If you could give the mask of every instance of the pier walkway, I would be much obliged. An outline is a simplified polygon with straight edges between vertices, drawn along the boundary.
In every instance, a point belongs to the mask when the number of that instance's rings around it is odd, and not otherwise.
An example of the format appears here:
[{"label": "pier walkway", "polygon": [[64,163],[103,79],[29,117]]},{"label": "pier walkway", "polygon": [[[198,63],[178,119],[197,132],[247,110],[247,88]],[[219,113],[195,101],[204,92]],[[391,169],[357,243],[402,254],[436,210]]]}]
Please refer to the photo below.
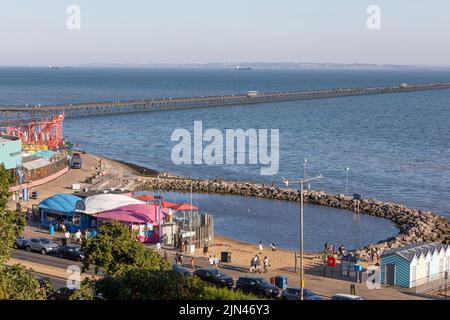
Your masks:
[{"label": "pier walkway", "polygon": [[349,88],[341,88],[322,90],[298,91],[276,92],[259,92],[253,91],[245,94],[218,96],[175,98],[143,99],[139,100],[101,102],[89,103],[56,105],[16,106],[0,106],[0,122],[7,122],[17,120],[25,120],[48,118],[56,114],[64,113],[66,117],[75,117],[110,114],[143,112],[165,110],[172,110],[196,108],[219,106],[253,104],[302,100],[331,98],[351,96],[408,92],[416,91],[446,89],[450,89],[450,83],[430,83],[426,84],[403,84],[396,86]]}]

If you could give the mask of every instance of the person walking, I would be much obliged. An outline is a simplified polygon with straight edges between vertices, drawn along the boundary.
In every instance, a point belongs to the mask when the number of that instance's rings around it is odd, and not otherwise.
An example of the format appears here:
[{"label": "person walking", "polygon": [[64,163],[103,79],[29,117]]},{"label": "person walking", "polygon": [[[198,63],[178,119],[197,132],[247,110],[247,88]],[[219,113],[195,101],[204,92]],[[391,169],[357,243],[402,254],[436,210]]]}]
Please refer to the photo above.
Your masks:
[{"label": "person walking", "polygon": [[61,221],[61,226],[60,224],[61,232],[65,233],[66,231],[66,227],[64,221],[65,220]]},{"label": "person walking", "polygon": [[67,245],[69,244],[70,236],[70,235],[69,231],[65,231],[64,236],[64,241],[63,245]]},{"label": "person walking", "polygon": [[270,265],[269,260],[267,256],[266,255],[263,261],[264,273],[267,273],[269,270]]},{"label": "person walking", "polygon": [[262,241],[260,241],[259,245],[258,249],[259,247],[259,253],[262,254],[263,248]]},{"label": "person walking", "polygon": [[204,244],[203,251],[203,253],[206,261],[208,258],[208,253],[209,247],[208,240],[206,240]]},{"label": "person walking", "polygon": [[217,270],[219,268],[219,264],[220,262],[218,258],[219,257],[214,256],[214,266]]},{"label": "person walking", "polygon": [[261,261],[259,257],[260,256],[255,257],[257,258],[256,261],[256,271],[259,273],[261,273]]},{"label": "person walking", "polygon": [[271,247],[272,251],[276,251],[276,247],[274,243],[271,243]]},{"label": "person walking", "polygon": [[210,254],[208,261],[210,269],[211,267],[212,269],[214,265],[214,261],[212,256]]},{"label": "person walking", "polygon": [[255,271],[256,267],[254,258],[252,258],[250,264],[250,273],[256,272]]},{"label": "person walking", "polygon": [[183,263],[183,257],[181,253],[179,255],[179,265],[181,266]]},{"label": "person walking", "polygon": [[76,242],[77,244],[81,244],[81,242],[82,234],[80,230],[76,230],[78,231],[75,233]]},{"label": "person walking", "polygon": [[161,249],[161,243],[159,242],[157,242],[156,247],[156,251],[158,251],[158,253]]},{"label": "person walking", "polygon": [[194,272],[196,270],[195,265],[195,259],[193,255],[191,258],[191,267]]}]

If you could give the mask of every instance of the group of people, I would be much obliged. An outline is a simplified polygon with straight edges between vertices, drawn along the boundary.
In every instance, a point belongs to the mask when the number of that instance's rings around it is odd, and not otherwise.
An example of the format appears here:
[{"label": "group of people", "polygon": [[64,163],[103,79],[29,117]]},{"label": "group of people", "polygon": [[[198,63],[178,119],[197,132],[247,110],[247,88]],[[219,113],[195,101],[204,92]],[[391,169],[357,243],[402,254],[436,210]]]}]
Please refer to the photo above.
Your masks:
[{"label": "group of people", "polygon": [[[258,249],[260,254],[262,254],[263,250],[264,250],[263,245],[261,240],[259,243]],[[271,250],[274,251],[276,251],[276,248],[275,243],[272,242],[270,246],[271,246]]]},{"label": "group of people", "polygon": [[[258,255],[254,255],[256,256],[252,258],[250,264],[250,272],[261,273],[261,260],[259,256]],[[267,256],[265,256],[262,262],[263,266],[264,273],[267,273],[269,270],[270,264],[269,260]]]},{"label": "group of people", "polygon": [[83,241],[87,241],[89,238],[94,237],[97,235],[97,231],[94,229],[86,229],[83,234],[80,229],[78,230],[73,234],[64,228],[64,238],[67,244],[69,243],[72,238],[76,244],[80,244],[81,245]]},{"label": "group of people", "polygon": [[208,263],[210,268],[213,268],[218,269],[219,267],[220,260],[214,255],[215,256],[210,255],[208,259]]},{"label": "group of people", "polygon": [[337,252],[338,257],[342,257],[347,255],[347,250],[344,245],[341,245],[336,252],[336,248],[333,244],[326,242],[324,245],[324,251],[327,255],[328,256],[335,256]]}]

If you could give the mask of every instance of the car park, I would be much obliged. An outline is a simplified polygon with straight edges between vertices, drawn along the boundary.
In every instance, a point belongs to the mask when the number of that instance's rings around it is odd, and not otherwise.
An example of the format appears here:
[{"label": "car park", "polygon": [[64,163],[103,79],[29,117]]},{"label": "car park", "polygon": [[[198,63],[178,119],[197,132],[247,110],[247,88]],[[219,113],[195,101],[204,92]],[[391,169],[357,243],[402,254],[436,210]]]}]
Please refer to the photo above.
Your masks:
[{"label": "car park", "polygon": [[27,248],[26,248],[28,252],[35,251],[40,252],[44,255],[51,253],[55,253],[58,247],[58,245],[52,241],[46,238],[30,238],[27,244]]},{"label": "car park", "polygon": [[218,287],[222,287],[231,288],[234,286],[234,281],[232,277],[228,275],[225,274],[217,269],[209,268],[204,268],[200,269],[197,269],[194,273],[194,275],[198,277],[202,280],[206,282],[210,283]]},{"label": "car park", "polygon": [[84,257],[84,256],[81,250],[81,246],[79,245],[64,245],[66,246],[59,247],[56,251],[56,256],[67,259],[78,261],[82,261]]},{"label": "car park", "polygon": [[257,277],[245,276],[244,277],[240,277],[236,283],[236,289],[246,293],[254,294],[261,298],[274,298],[278,297],[280,293],[280,289],[276,286],[268,282],[265,279]]},{"label": "car park", "polygon": [[[301,298],[301,289],[299,288],[288,288],[282,292],[281,297],[284,300],[300,300]],[[315,293],[308,289],[303,289],[303,299],[306,300],[323,300],[323,298]]]}]

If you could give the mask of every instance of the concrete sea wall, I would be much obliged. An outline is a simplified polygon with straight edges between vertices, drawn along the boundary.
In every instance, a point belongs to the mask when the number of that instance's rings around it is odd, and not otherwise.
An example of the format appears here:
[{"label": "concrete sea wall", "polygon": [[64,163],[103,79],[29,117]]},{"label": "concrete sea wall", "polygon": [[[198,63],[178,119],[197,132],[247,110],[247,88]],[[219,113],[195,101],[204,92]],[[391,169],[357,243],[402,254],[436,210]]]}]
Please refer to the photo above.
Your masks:
[{"label": "concrete sea wall", "polygon": [[[360,213],[380,217],[391,220],[400,230],[399,234],[395,237],[390,238],[354,251],[361,259],[368,259],[371,252],[381,254],[384,250],[394,248],[421,241],[450,242],[450,224],[447,219],[431,212],[408,208],[403,205],[394,203],[377,201],[373,199],[354,200],[351,196],[328,194],[322,191],[306,190],[303,197],[306,203],[354,211],[357,207]],[[292,189],[244,182],[234,182],[219,180],[200,180],[181,178],[163,178],[140,178],[137,184],[136,191],[144,191],[159,190],[185,192],[208,193],[248,196],[289,201],[300,201],[300,191]]]}]

